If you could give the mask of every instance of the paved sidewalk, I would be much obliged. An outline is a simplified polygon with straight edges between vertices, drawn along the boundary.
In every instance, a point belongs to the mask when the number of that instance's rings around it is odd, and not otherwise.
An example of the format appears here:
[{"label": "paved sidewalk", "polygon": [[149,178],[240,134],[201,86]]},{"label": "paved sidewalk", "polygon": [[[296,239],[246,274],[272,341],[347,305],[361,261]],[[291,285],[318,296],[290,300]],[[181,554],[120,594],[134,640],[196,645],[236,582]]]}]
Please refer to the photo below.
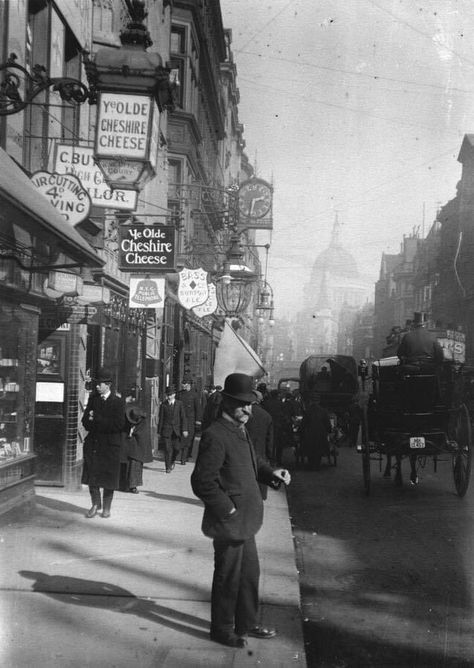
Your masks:
[{"label": "paved sidewalk", "polygon": [[209,640],[210,593],[213,565],[212,542],[200,533],[202,505],[192,494],[189,480],[193,465],[177,466],[170,476],[165,474],[163,463],[156,460],[144,470],[144,484],[137,495],[116,492],[110,519],[83,517],[90,504],[88,489],[69,493],[60,488],[36,487],[36,510],[27,513],[15,511],[0,517],[0,665],[10,668],[172,668],[188,668],[222,666],[305,667],[298,580],[285,490],[271,491],[265,505],[264,526],[258,535],[261,570],[261,623],[279,628],[279,637],[268,640],[250,639],[246,649],[226,648]]}]

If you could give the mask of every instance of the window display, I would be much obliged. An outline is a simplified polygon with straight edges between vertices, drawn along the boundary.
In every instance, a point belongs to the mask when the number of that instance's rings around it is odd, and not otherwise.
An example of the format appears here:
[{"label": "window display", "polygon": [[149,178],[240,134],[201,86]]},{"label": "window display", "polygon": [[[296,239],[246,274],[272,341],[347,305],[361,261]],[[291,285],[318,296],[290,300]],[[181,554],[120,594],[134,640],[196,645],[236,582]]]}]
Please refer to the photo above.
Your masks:
[{"label": "window display", "polygon": [[14,307],[11,314],[12,320],[5,318],[0,324],[0,464],[31,454],[29,429],[31,422],[31,416],[27,415],[26,404],[30,392],[24,389],[26,352],[28,344],[28,339],[26,323],[16,316]]}]

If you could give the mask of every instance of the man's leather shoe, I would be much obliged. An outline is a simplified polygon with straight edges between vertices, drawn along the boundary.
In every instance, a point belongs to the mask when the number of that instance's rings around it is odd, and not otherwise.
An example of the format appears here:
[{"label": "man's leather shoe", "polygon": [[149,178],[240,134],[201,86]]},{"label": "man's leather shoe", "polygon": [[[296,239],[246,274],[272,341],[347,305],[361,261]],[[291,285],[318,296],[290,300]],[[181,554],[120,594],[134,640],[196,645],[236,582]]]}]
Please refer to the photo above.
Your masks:
[{"label": "man's leather shoe", "polygon": [[134,487],[129,490],[131,492],[129,493],[137,494],[139,493],[139,489],[138,491],[137,487]]},{"label": "man's leather shoe", "polygon": [[235,634],[231,632],[212,632],[211,630],[210,636],[211,640],[230,647],[241,648],[245,647],[248,644],[245,638],[240,637]]},{"label": "man's leather shoe", "polygon": [[102,513],[102,518],[110,518],[111,514],[110,511],[105,511],[105,509]]},{"label": "man's leather shoe", "polygon": [[98,512],[99,508],[98,505],[92,505],[92,506],[86,514],[85,517],[88,518],[92,518],[96,516]]},{"label": "man's leather shoe", "polygon": [[251,629],[247,631],[247,636],[262,639],[269,639],[275,637],[277,633],[276,629],[271,628],[267,628],[259,626],[256,626]]}]

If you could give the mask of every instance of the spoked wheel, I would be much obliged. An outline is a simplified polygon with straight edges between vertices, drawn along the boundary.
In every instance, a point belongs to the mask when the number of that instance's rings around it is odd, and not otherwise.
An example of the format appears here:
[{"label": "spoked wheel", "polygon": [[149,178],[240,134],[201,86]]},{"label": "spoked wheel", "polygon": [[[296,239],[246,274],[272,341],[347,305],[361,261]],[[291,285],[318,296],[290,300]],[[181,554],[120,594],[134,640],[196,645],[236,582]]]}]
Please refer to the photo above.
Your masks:
[{"label": "spoked wheel", "polygon": [[472,451],[471,442],[471,427],[469,414],[466,406],[463,403],[460,407],[455,417],[455,420],[452,437],[457,442],[457,449],[453,456],[452,461],[454,481],[455,486],[458,496],[463,497],[466,493],[469,485],[471,470]]},{"label": "spoked wheel", "polygon": [[361,444],[362,452],[362,463],[363,473],[364,487],[366,495],[370,494],[371,483],[370,468],[370,464],[371,460],[370,455],[369,441]]}]

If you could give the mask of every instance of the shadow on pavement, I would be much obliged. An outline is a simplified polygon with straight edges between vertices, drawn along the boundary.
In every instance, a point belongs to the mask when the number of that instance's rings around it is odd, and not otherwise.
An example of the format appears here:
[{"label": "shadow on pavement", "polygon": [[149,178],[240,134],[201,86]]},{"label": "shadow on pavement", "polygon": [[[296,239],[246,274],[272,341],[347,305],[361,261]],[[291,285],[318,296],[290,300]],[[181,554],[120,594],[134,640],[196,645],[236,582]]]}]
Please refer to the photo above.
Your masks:
[{"label": "shadow on pavement", "polygon": [[[183,632],[196,638],[207,639],[209,634],[209,622],[193,615],[186,614],[168,607],[159,605],[153,601],[137,597],[130,591],[110,583],[56,575],[51,575],[41,572],[22,570],[18,573],[23,577],[33,580],[32,590],[38,592],[65,603],[94,608],[101,608],[132,615],[177,631]],[[194,626],[203,627],[202,632]]]},{"label": "shadow on pavement", "polygon": [[168,501],[174,501],[185,504],[193,505],[202,506],[202,502],[196,498],[191,498],[183,496],[168,494],[159,493],[146,490],[142,490],[142,494],[152,498]]},{"label": "shadow on pavement", "polygon": [[382,641],[378,641],[376,637],[364,638],[360,635],[319,621],[305,624],[305,636],[313,640],[307,648],[307,662],[309,668],[347,668],[402,668],[472,668],[472,661],[458,658],[442,656],[441,653],[420,647],[405,647],[391,642],[386,638]]},{"label": "shadow on pavement", "polygon": [[[88,509],[83,506],[79,506],[65,502],[61,500],[44,497],[37,494],[36,499],[37,504],[53,510],[66,511],[70,511],[77,514],[84,516]],[[86,499],[85,504],[87,506],[89,499]]]}]

